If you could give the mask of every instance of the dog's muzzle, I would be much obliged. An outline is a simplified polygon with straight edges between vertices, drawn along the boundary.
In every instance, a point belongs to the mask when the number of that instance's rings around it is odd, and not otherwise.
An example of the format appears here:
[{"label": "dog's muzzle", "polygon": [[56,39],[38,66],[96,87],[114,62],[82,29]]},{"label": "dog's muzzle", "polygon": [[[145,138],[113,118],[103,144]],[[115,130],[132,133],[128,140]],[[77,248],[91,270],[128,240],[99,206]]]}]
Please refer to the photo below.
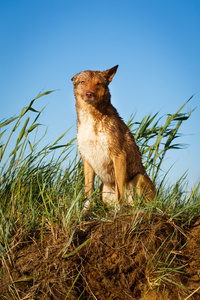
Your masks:
[{"label": "dog's muzzle", "polygon": [[94,93],[90,91],[88,91],[85,93],[84,100],[85,102],[90,103],[94,101],[95,100]]}]

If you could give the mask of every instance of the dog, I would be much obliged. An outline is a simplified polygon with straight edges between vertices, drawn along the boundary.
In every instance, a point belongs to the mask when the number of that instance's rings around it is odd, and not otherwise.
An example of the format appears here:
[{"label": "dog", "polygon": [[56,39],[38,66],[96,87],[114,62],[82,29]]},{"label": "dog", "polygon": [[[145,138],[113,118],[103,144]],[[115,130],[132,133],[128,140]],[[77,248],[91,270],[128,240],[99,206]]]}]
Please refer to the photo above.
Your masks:
[{"label": "dog", "polygon": [[121,206],[125,199],[129,204],[136,195],[142,196],[148,200],[152,200],[155,195],[155,186],[147,175],[141,159],[141,154],[132,134],[116,110],[111,103],[111,97],[108,86],[116,72],[118,68],[118,64],[114,67],[104,71],[89,71],[80,72],[71,79],[74,85],[74,93],[76,101],[77,123],[77,142],[79,151],[83,162],[85,183],[85,195],[87,199],[84,206],[86,210],[89,208],[92,200],[90,196],[94,188],[94,184],[95,174],[99,177],[102,182],[102,186],[101,190],[103,203],[104,202]]}]

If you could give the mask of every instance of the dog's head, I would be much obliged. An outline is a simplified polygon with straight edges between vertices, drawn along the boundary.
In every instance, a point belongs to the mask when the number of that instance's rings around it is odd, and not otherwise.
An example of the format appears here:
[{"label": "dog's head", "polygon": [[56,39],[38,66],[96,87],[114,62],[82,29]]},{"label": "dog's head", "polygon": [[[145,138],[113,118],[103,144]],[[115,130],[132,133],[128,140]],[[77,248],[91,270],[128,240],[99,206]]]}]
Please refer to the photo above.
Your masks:
[{"label": "dog's head", "polygon": [[100,71],[85,71],[78,74],[74,76],[71,80],[73,81],[74,87],[74,93],[77,99],[79,99],[85,102],[94,106],[101,102],[110,101],[110,95],[108,86],[116,72],[118,67],[118,65],[116,65],[116,66],[112,68],[102,72]]}]

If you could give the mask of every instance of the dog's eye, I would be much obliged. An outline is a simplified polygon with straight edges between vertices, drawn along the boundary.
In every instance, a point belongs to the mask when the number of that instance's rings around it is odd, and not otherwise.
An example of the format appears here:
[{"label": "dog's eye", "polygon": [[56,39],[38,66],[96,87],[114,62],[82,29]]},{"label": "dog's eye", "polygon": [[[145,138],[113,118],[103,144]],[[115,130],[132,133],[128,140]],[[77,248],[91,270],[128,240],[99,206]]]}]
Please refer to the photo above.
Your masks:
[{"label": "dog's eye", "polygon": [[86,82],[84,81],[79,82],[82,84],[83,84]]},{"label": "dog's eye", "polygon": [[99,82],[97,82],[97,86],[100,86],[102,84]]}]

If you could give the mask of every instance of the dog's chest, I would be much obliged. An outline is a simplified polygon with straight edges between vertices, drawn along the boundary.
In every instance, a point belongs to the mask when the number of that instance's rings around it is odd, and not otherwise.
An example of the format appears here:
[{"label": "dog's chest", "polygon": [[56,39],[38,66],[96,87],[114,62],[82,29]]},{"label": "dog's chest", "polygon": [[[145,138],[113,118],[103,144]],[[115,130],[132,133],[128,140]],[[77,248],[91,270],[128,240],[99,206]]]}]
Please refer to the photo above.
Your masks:
[{"label": "dog's chest", "polygon": [[108,134],[100,121],[97,125],[94,119],[91,115],[82,115],[80,118],[80,123],[78,127],[77,137],[78,147],[81,154],[92,167],[97,175],[101,178],[102,181],[109,183],[113,182],[113,164],[111,159],[109,155],[109,138]]}]

